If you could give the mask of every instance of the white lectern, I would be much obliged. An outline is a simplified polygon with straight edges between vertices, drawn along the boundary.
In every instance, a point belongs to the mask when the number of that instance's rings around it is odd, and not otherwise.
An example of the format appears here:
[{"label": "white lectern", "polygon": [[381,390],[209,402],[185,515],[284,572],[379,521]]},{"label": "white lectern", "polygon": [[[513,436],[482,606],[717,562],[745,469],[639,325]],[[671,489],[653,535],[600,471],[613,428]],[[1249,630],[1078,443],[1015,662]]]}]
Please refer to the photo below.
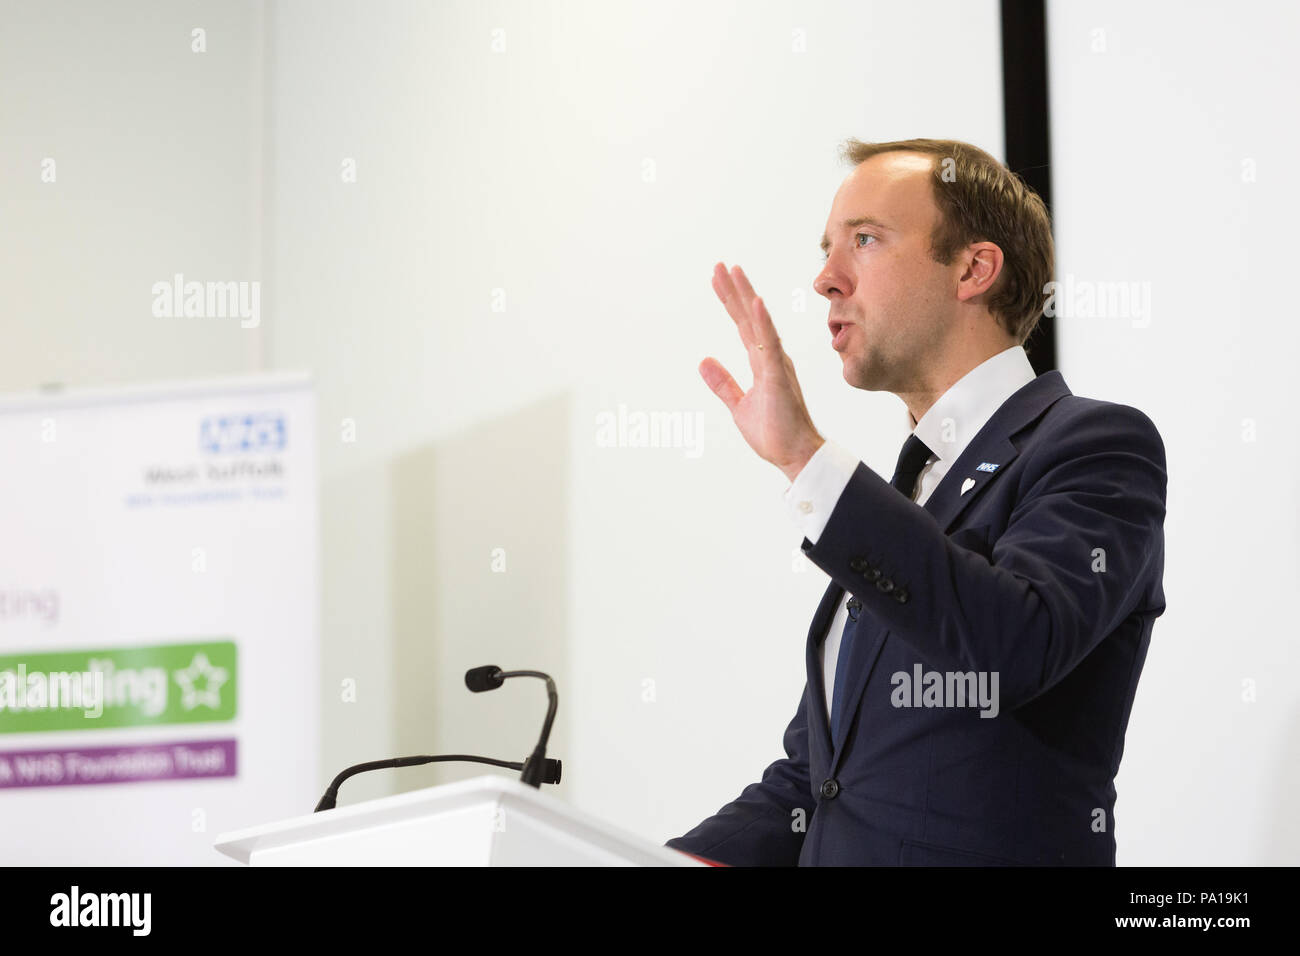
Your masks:
[{"label": "white lectern", "polygon": [[554,797],[511,778],[484,776],[316,813],[220,835],[214,845],[217,850],[244,863],[263,866],[430,865],[465,866],[705,866],[693,858],[585,816]]}]

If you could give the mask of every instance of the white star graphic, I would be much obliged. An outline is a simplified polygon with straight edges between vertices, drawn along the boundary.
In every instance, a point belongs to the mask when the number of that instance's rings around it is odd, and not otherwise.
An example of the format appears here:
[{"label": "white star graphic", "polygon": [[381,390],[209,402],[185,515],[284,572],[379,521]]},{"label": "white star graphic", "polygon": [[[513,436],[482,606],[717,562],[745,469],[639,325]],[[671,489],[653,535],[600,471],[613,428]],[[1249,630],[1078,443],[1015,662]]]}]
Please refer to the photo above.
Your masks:
[{"label": "white star graphic", "polygon": [[[203,652],[198,652],[186,669],[174,673],[174,678],[182,689],[182,705],[185,710],[191,710],[201,704],[215,710],[221,706],[219,690],[229,677],[226,669],[212,665]],[[204,676],[204,688],[200,690],[195,688],[195,681]]]}]

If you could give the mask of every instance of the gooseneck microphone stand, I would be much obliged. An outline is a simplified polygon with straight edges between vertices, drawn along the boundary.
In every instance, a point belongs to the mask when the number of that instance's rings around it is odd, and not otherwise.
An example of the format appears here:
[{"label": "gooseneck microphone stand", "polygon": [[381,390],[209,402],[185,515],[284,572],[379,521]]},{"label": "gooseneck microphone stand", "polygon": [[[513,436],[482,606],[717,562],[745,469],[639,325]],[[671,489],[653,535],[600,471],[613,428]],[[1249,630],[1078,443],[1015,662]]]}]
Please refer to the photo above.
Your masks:
[{"label": "gooseneck microphone stand", "polygon": [[520,782],[538,789],[543,784],[559,784],[562,772],[562,761],[545,757],[546,748],[558,705],[558,697],[554,681],[546,674],[536,671],[518,671],[504,672],[498,667],[490,665],[472,669],[465,674],[465,682],[468,689],[475,693],[496,689],[508,678],[524,676],[542,678],[546,683],[548,698],[548,709],[539,741],[529,758],[523,763],[506,761],[474,755],[420,755],[372,761],[354,765],[341,772],[334,778],[315,808],[315,812],[335,809],[339,788],[349,777],[374,770],[413,766],[446,761],[475,762],[521,771]]}]

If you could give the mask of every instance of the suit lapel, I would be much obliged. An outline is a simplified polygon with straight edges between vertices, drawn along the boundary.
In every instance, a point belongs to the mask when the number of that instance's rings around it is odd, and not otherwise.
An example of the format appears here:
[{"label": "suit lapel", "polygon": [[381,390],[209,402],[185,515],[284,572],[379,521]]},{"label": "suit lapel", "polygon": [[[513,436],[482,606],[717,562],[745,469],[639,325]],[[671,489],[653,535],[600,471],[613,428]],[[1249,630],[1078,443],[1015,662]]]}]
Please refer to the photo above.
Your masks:
[{"label": "suit lapel", "polygon": [[806,645],[807,684],[809,688],[808,713],[811,726],[808,732],[818,734],[827,754],[832,750],[829,729],[829,716],[826,709],[826,693],[823,668],[819,659],[819,650],[844,593],[843,589],[832,581],[827,589],[815,614]]},{"label": "suit lapel", "polygon": [[[1059,371],[1052,370],[1029,382],[1003,403],[949,469],[924,505],[947,535],[969,504],[1018,456],[1018,450],[1011,438],[1041,416],[1054,402],[1070,393]],[[840,728],[834,740],[830,772],[835,773],[853,716],[858,710],[861,697],[890,632],[877,624],[865,607],[855,627],[848,661],[849,677]],[[833,582],[818,610],[809,642],[809,680],[816,680],[821,718],[818,722],[823,732],[829,736],[829,719],[825,713],[823,676],[817,665],[815,643],[823,638],[843,590]],[[961,486],[969,477],[975,483],[962,495]],[[991,471],[978,468],[981,464],[998,466]],[[833,591],[835,595],[827,611],[827,600]]]},{"label": "suit lapel", "polygon": [[[946,535],[963,512],[980,494],[1018,455],[1018,450],[1008,438],[990,436],[984,441],[973,441],[950,468],[925,503],[924,508],[932,514]],[[986,468],[990,465],[995,467],[991,472]]]},{"label": "suit lapel", "polygon": [[845,688],[846,699],[843,704],[838,730],[833,741],[833,754],[831,762],[832,776],[837,767],[843,746],[866,684],[880,654],[889,631],[880,627],[864,609],[853,626],[849,657],[845,663],[849,676]]},{"label": "suit lapel", "polygon": [[[1052,370],[1027,383],[1003,403],[947,471],[924,505],[947,535],[961,515],[989,484],[1006,471],[1010,463],[1018,456],[1019,450],[1011,438],[1038,419],[1056,401],[1070,393],[1059,371]],[[970,484],[967,491],[962,492],[962,486]]]}]

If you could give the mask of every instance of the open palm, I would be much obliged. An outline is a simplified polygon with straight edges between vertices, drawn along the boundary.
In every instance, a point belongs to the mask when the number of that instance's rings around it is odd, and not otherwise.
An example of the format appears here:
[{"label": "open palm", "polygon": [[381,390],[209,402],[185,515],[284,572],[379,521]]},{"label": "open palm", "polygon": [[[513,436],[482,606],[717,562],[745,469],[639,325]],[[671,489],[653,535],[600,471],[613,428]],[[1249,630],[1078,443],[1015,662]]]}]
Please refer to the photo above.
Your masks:
[{"label": "open palm", "polygon": [[743,437],[759,456],[780,468],[792,481],[823,441],[812,422],[802,395],[792,361],[782,348],[770,315],[738,265],[729,272],[721,262],[715,266],[712,283],[714,290],[732,318],[746,348],[754,383],[748,392],[743,391],[723,365],[713,357],[705,358],[699,365],[700,374],[711,389],[726,405]]}]

